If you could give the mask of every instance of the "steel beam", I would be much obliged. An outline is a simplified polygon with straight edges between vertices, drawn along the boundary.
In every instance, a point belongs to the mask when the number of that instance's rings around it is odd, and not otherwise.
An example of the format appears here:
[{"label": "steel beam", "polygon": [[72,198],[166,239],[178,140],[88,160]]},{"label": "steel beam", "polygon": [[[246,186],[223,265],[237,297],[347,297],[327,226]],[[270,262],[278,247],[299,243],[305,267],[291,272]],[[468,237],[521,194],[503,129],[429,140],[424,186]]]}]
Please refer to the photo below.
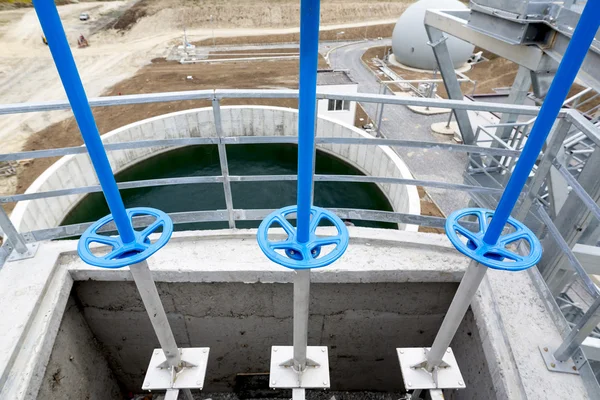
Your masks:
[{"label": "steel beam", "polygon": [[[444,34],[439,29],[426,25],[426,29],[429,39],[429,44],[432,48],[441,74],[443,79],[446,90],[450,99],[462,101],[464,97],[461,90],[451,58]],[[474,136],[473,129],[467,111],[455,109],[453,111],[464,143],[470,145],[474,144]]]},{"label": "steel beam", "polygon": [[[532,82],[531,77],[531,71],[523,66],[519,66],[517,74],[513,83],[506,103],[522,105],[526,99]],[[496,136],[503,140],[508,139],[514,129],[514,126],[505,126],[499,128],[496,132]],[[517,122],[519,114],[509,113],[503,113],[499,124],[513,124]]]},{"label": "steel beam", "polygon": [[453,10],[452,12],[440,10],[426,10],[424,21],[425,25],[435,28],[468,42],[476,46],[491,52],[518,64],[532,71],[537,71],[541,63],[545,56],[543,51],[535,46],[517,46],[509,44],[501,40],[472,29],[468,26],[468,21],[470,13],[468,10],[462,11],[457,11]]}]

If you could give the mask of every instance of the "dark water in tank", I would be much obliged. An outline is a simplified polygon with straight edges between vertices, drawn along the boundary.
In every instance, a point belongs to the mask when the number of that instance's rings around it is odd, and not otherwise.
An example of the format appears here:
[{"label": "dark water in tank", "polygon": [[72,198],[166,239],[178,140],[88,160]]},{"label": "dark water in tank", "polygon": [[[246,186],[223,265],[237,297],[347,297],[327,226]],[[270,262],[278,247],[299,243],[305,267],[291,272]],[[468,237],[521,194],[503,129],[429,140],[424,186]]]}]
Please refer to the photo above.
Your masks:
[{"label": "dark water in tank", "polygon": [[[117,175],[117,181],[122,182],[139,180],[197,176],[220,176],[220,166],[217,145],[211,146],[191,146],[160,154],[137,164]],[[152,207],[168,212],[200,211],[226,209],[222,183],[208,184],[190,184],[121,190],[126,207]],[[288,175],[297,173],[297,146],[292,144],[227,145],[227,152],[230,175]],[[329,182],[315,182],[314,205],[322,207],[353,208],[392,211],[392,207],[378,187],[371,183]],[[274,209],[296,204],[296,181],[277,182],[232,182],[233,207],[239,209]],[[109,210],[101,193],[94,193],[85,197],[65,218],[63,225],[94,221],[108,214]],[[362,175],[359,171],[339,159],[322,152],[316,152],[316,174]],[[229,227],[227,222],[204,222],[200,223],[175,225],[175,230],[221,229]],[[361,221],[351,221],[357,226],[388,228],[397,228],[396,224]],[[236,221],[237,228],[256,228],[261,221]]]}]

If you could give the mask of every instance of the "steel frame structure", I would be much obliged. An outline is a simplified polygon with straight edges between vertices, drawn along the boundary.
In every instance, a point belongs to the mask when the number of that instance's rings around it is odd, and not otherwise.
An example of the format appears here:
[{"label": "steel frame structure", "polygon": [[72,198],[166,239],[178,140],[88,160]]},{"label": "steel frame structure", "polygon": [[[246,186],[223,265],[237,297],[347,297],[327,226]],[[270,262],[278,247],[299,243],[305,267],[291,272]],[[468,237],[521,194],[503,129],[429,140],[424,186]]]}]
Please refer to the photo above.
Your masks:
[{"label": "steel frame structure", "polygon": [[[225,221],[234,229],[236,220],[261,220],[273,210],[253,210],[235,209],[227,186],[240,181],[256,181],[295,180],[297,176],[229,176],[225,146],[248,143],[297,143],[297,137],[227,137],[220,127],[220,100],[227,98],[292,98],[297,96],[297,90],[211,90],[206,91],[136,95],[91,99],[90,104],[97,107],[124,104],[138,104],[195,98],[211,100],[218,138],[205,138],[152,140],[107,144],[103,147],[108,151],[149,147],[179,147],[189,145],[215,144],[221,147],[220,153],[221,175],[209,177],[186,177],[121,183],[119,189],[188,183],[223,183],[228,209],[175,213],[169,214],[175,224],[193,222]],[[519,217],[530,213],[543,221],[547,228],[549,240],[553,240],[572,268],[594,298],[599,298],[600,294],[583,267],[538,199],[538,193],[552,168],[556,168],[556,153],[568,132],[574,127],[580,130],[594,143],[600,144],[600,130],[577,111],[564,109],[559,113],[559,121],[537,166],[537,170],[520,199],[517,213]],[[537,107],[421,98],[406,99],[388,95],[347,95],[321,92],[317,94],[318,98],[335,99],[395,105],[416,105],[457,109],[503,112],[536,116]],[[8,261],[9,255],[28,251],[26,247],[41,241],[77,236],[91,224],[87,223],[21,233],[16,230],[0,207],[0,227],[8,237],[0,250],[0,265]],[[371,138],[328,138],[318,137],[315,144],[342,143],[357,145],[382,145],[396,147],[433,148],[445,151],[471,153],[493,156],[518,158],[521,152],[518,148],[501,148],[443,144],[432,142]],[[483,196],[498,196],[503,190],[472,184],[452,184],[441,182],[383,177],[316,175],[315,181],[345,181],[416,185],[469,192],[473,198],[487,206]],[[402,213],[355,209],[331,209],[341,218],[400,223],[443,228],[445,218],[414,215]],[[597,388],[593,372],[581,349],[583,334],[569,335],[568,325],[559,312],[555,317],[558,325],[567,327],[563,333],[566,338],[558,358],[570,354],[576,361],[580,373],[591,387]],[[72,147],[0,155],[0,161],[50,157],[86,153],[86,147]],[[68,102],[50,102],[49,103],[0,105],[0,114],[6,114],[68,109]],[[2,203],[99,191],[100,187],[92,186],[41,193],[5,196],[0,197]],[[600,322],[600,314],[595,303],[576,324],[574,330],[585,332]],[[586,208],[596,217],[600,211],[586,190],[574,177],[570,183],[574,186],[573,195],[581,197]],[[545,282],[537,277],[538,289],[551,308],[560,311]],[[145,217],[134,218],[134,226],[146,225]],[[558,167],[559,173],[565,174],[564,167]],[[109,225],[104,230],[115,229]]]}]

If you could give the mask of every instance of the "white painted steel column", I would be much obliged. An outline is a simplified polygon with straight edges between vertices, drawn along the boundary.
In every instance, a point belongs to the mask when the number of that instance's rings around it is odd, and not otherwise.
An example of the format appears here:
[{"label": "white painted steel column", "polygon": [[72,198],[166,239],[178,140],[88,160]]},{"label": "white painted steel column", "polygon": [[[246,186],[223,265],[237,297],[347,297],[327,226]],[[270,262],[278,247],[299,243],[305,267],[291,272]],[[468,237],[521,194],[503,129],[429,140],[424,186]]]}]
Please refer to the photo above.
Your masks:
[{"label": "white painted steel column", "polygon": [[455,335],[462,320],[467,311],[472,299],[479,287],[487,271],[487,267],[480,264],[472,260],[464,275],[436,337],[430,351],[426,355],[427,362],[426,369],[431,372],[442,362],[442,359]]},{"label": "white painted steel column", "polygon": [[307,345],[308,325],[309,313],[310,291],[310,269],[297,270],[294,282],[294,288],[293,299],[294,303],[293,320],[293,357],[294,369],[298,372],[302,372],[306,368],[307,358]]},{"label": "white painted steel column", "polygon": [[[182,365],[181,354],[177,345],[166,314],[150,270],[147,261],[143,261],[129,267],[142,300],[162,349],[165,355],[168,364],[177,371],[181,369]],[[182,391],[187,400],[193,399],[189,389],[183,389]]]}]

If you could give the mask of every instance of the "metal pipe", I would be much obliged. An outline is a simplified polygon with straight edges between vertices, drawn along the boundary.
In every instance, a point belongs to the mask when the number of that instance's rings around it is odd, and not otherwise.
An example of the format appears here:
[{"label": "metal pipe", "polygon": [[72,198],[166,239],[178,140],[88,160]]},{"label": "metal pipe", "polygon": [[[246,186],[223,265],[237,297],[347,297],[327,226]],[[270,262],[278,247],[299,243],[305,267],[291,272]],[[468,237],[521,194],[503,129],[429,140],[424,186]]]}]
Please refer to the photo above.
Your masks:
[{"label": "metal pipe", "polygon": [[[298,98],[298,90],[292,89],[216,89],[212,90],[202,90],[110,96],[89,99],[90,107],[105,107],[121,105],[143,104],[195,100],[210,100],[214,98],[223,99],[257,98],[288,99]],[[384,103],[392,105],[402,105],[429,106],[439,108],[450,108],[460,110],[467,110],[506,113],[518,113],[524,115],[537,115],[539,108],[535,106],[516,105],[475,101],[469,103],[462,100],[448,100],[440,98],[430,99],[422,97],[401,97],[394,95],[385,95],[362,93],[335,93],[318,90],[317,99],[333,99],[369,103]],[[4,115],[45,111],[67,110],[71,107],[68,101],[52,101],[50,102],[6,104],[0,104],[0,115]],[[561,110],[561,115],[567,115],[571,110]]]},{"label": "metal pipe", "polygon": [[310,235],[310,215],[312,203],[313,172],[312,168],[314,156],[316,115],[316,92],[318,57],[320,5],[320,0],[301,0],[300,13],[300,52],[298,133],[299,137],[298,144],[298,171],[297,210],[297,239],[300,244],[308,242]]},{"label": "metal pipe", "polygon": [[[168,364],[177,372],[183,367],[181,357],[181,353],[177,345],[158,292],[146,260],[129,267],[135,283],[143,302],[145,308],[165,356]],[[190,389],[182,389],[185,400],[193,400]]]},{"label": "metal pipe", "polygon": [[293,319],[293,355],[294,369],[299,372],[303,371],[306,367],[307,355],[307,344],[310,292],[310,269],[297,270],[293,285],[294,287],[293,300],[294,304]]},{"label": "metal pipe", "polygon": [[589,48],[600,26],[600,1],[588,1],[585,6],[573,35],[544,101],[521,156],[517,163],[483,239],[487,244],[495,244],[500,236],[525,184],[549,133],[558,115],[581,66]]},{"label": "metal pipe", "polygon": [[161,301],[146,260],[129,267],[134,280],[159,342],[169,365],[176,368],[181,368],[181,356]]},{"label": "metal pipe", "polygon": [[427,361],[426,368],[430,372],[440,365],[444,355],[456,333],[461,322],[468,309],[472,299],[485,276],[488,268],[472,260],[463,277],[446,315],[438,332],[431,348],[426,357]]},{"label": "metal pipe", "polygon": [[129,220],[105,151],[84,89],[72,54],[55,4],[53,0],[35,0],[33,4],[49,46],[50,50],[76,120],[107,202],[122,240],[125,244],[134,242],[135,236]]}]

